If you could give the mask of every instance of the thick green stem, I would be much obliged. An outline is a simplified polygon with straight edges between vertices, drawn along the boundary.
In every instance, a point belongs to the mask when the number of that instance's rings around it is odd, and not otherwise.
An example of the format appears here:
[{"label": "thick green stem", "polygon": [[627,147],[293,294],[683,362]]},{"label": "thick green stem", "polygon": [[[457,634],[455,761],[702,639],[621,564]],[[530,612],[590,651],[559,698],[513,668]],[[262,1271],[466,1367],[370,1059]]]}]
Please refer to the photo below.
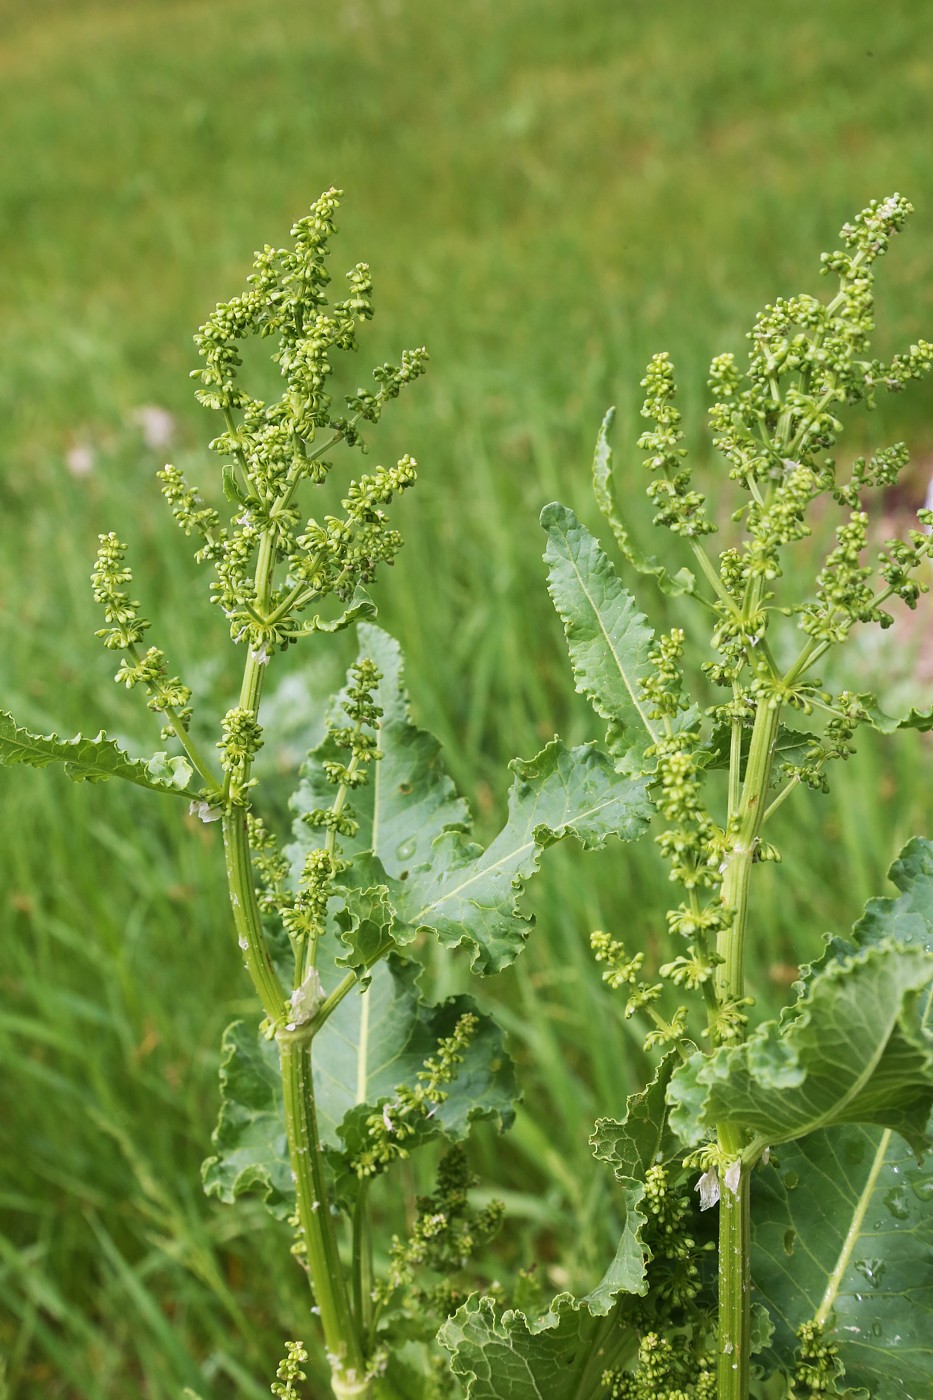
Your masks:
[{"label": "thick green stem", "polygon": [[[717,1400],[747,1400],[749,1392],[750,1309],[749,1283],[750,1271],[749,1171],[737,1162],[743,1150],[742,1134],[730,1123],[718,1124],[718,1143],[725,1165],[720,1173],[718,1274],[719,1278],[717,1370]],[[731,923],[719,937],[717,949],[724,962],[717,968],[716,991],[721,1007],[740,1004],[744,997],[744,948],[747,929],[750,874],[765,813],[773,754],[779,726],[780,708],[762,700],[758,706],[739,805],[735,817],[735,829],[722,886],[722,901],[732,914]],[[726,1168],[733,1163],[740,1176],[730,1185]]]},{"label": "thick green stem", "polygon": [[[264,935],[253,875],[246,806],[234,798],[232,774],[228,772],[226,784],[227,805],[223,822],[229,892],[239,944],[252,980],[275,1034],[279,1050],[289,1153],[295,1188],[298,1220],[330,1365],[333,1394],[340,1400],[372,1395],[372,1383],[367,1379],[362,1338],[351,1311],[345,1272],[340,1258],[318,1133],[311,1062],[311,1044],[318,1022],[295,1025],[287,1020],[288,1003],[284,987],[273,965]],[[270,533],[262,534],[255,571],[255,595],[259,608],[268,612],[275,566],[275,551]],[[265,662],[251,653],[245,663],[239,705],[258,719],[265,672]],[[241,794],[248,790],[251,763],[246,763],[236,779]]]},{"label": "thick green stem", "polygon": [[295,1186],[298,1220],[332,1374],[332,1385],[338,1400],[365,1396],[371,1390],[365,1374],[361,1339],[352,1318],[344,1271],[338,1248],[317,1127],[311,1063],[311,1039],[306,1026],[291,1031],[282,1027],[275,1033],[281,1056],[281,1069],[290,1157]]},{"label": "thick green stem", "polygon": [[264,1010],[274,1026],[285,1020],[286,993],[272,963],[263,933],[259,908],[254,887],[245,810],[237,807],[228,811],[223,818],[223,828],[228,889],[238,943],[243,955],[245,965]]},{"label": "thick green stem", "polygon": [[[719,1287],[718,1301],[717,1400],[748,1400],[750,1378],[750,1263],[749,1170],[742,1166],[735,1190],[722,1182],[719,1209],[718,1272]],[[720,1132],[720,1147],[737,1158],[741,1143],[726,1140],[726,1133]]]},{"label": "thick green stem", "polygon": [[735,832],[728,855],[722,887],[722,902],[732,913],[732,923],[718,936],[717,951],[724,960],[717,970],[716,986],[720,1003],[740,1000],[744,995],[744,947],[746,932],[750,873],[766,808],[766,796],[770,780],[772,758],[780,721],[780,707],[771,708],[765,699],[758,705],[738,812]]}]

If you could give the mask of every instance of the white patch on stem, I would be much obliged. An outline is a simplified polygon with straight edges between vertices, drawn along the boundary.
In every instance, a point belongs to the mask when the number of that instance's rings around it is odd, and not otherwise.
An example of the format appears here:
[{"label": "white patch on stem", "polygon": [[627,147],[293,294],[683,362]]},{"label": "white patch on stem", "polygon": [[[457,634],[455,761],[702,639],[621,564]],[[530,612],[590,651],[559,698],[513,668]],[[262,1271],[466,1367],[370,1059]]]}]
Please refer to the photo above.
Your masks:
[{"label": "white patch on stem", "polygon": [[311,968],[300,986],[291,993],[290,1000],[294,1025],[305,1024],[312,1019],[325,997],[324,991],[317,968]]},{"label": "white patch on stem", "polygon": [[723,1179],[725,1187],[732,1192],[733,1196],[738,1196],[741,1173],[741,1159],[739,1158],[730,1164],[726,1171]]}]

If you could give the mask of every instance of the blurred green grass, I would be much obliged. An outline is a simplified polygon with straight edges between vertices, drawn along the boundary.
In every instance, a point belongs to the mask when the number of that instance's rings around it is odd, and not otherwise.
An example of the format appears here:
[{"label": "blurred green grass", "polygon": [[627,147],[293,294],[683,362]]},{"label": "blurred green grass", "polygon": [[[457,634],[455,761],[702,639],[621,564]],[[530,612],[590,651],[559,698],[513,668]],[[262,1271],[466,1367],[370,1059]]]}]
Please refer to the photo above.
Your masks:
[{"label": "blurred green grass", "polygon": [[[532,752],[557,729],[577,740],[596,732],[574,697],[544,587],[537,511],[558,496],[598,530],[587,465],[605,406],[617,403],[616,453],[637,482],[638,382],[650,352],[668,347],[677,362],[689,444],[707,461],[702,391],[710,355],[741,343],[755,309],[778,294],[818,287],[818,254],[867,199],[901,189],[918,211],[881,273],[878,343],[885,351],[933,327],[933,10],[900,0],[879,9],[865,0],[781,0],[767,8],[711,3],[372,0],[260,6],[239,0],[37,0],[0,11],[0,612],[5,703],[36,728],[108,730],[149,743],[148,717],[113,688],[87,583],[97,530],[115,528],[131,541],[137,592],[155,619],[154,636],[214,709],[227,706],[233,670],[204,647],[224,632],[202,598],[186,612],[195,572],[155,490],[159,456],[132,417],[143,404],[167,409],[176,424],[170,455],[205,480],[212,421],[192,400],[192,332],[215,302],[240,286],[253,247],[278,241],[324,186],[346,189],[334,273],[364,257],[373,265],[378,312],[354,374],[417,343],[430,346],[432,373],[388,414],[373,445],[382,460],[412,450],[423,479],[400,509],[407,547],[379,591],[382,621],[403,641],[418,718],[438,733],[486,831],[502,806],[507,758]],[[4,777],[1,1156],[0,1397],[174,1397],[188,1384],[205,1396],[265,1394],[282,1336],[303,1334],[307,1305],[283,1237],[269,1237],[256,1212],[218,1210],[201,1199],[197,1172],[213,1117],[219,1030],[250,1003],[226,928],[220,856],[211,834],[133,793],[82,788],[18,770]],[[648,845],[586,859],[554,851],[531,899],[540,922],[524,959],[493,990],[522,1061],[527,1103],[508,1144],[476,1141],[476,1168],[509,1201],[511,1225],[487,1263],[492,1277],[541,1259],[551,1285],[593,1279],[613,1241],[612,1191],[591,1165],[585,1139],[595,1115],[616,1111],[642,1068],[639,1039],[602,994],[585,943],[600,924],[653,946],[668,891]],[[909,833],[930,829],[929,751],[912,735],[898,748],[867,741],[828,799],[786,804],[783,868],[763,872],[761,940],[752,965],[760,1001],[773,999],[824,928],[847,926]],[[933,457],[930,388],[922,386],[855,425],[849,451],[905,436],[916,448],[918,493]],[[894,649],[882,658],[888,684],[911,685],[911,657]],[[346,649],[309,683],[323,691],[350,652]],[[456,984],[461,971],[438,965],[438,991]]]}]

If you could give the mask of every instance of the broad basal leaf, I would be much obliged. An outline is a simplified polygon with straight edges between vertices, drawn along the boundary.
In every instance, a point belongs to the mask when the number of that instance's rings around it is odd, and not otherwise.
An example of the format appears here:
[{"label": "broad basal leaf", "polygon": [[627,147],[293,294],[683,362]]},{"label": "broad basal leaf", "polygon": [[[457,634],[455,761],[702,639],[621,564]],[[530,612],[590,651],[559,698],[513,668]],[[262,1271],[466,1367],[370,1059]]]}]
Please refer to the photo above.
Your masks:
[{"label": "broad basal leaf", "polygon": [[639,574],[653,576],[660,591],[670,596],[693,593],[696,585],[694,576],[689,569],[683,568],[672,575],[657,558],[645,554],[633,541],[621,518],[612,464],[612,450],[609,444],[608,435],[614,421],[615,409],[611,407],[605,415],[600,429],[594,454],[593,473],[594,494],[598,505],[610,525],[619,548],[625,558]]},{"label": "broad basal leaf", "polygon": [[621,584],[610,561],[571,510],[553,502],[542,511],[541,522],[549,537],[544,558],[549,566],[548,589],[564,627],[577,691],[587,696],[597,714],[610,722],[611,744],[621,767],[630,772],[640,771],[643,751],[655,742],[661,726],[648,715],[649,706],[641,695],[638,680],[649,672],[648,653],[654,632],[638,610],[634,598]]},{"label": "broad basal leaf", "polygon": [[828,1337],[839,1346],[847,1386],[867,1388],[874,1400],[925,1400],[933,1391],[933,1164],[919,1165],[903,1140],[888,1130],[849,1125],[812,1134],[802,1142],[780,1148],[779,1163],[755,1172],[752,1189],[753,1282],[775,1321],[771,1363],[786,1368],[792,1363],[797,1327],[821,1311],[829,1320]]},{"label": "broad basal leaf", "polygon": [[95,738],[78,735],[69,740],[62,740],[55,735],[39,736],[17,725],[9,713],[0,711],[0,764],[11,766],[19,764],[40,768],[53,764],[62,764],[66,775],[75,781],[103,781],[110,778],[119,778],[156,791],[185,794],[193,770],[185,758],[158,753],[148,760],[133,759],[102,732]]},{"label": "broad basal leaf", "polygon": [[766,1022],[742,1046],[720,1048],[710,1055],[697,1054],[674,1072],[668,1091],[672,1126],[685,1143],[697,1146],[716,1126],[728,1123],[768,1144],[787,1142],[834,1123],[869,1123],[896,1129],[916,1145],[921,1144],[933,1100],[933,1037],[928,1020],[933,959],[923,948],[902,946],[887,940],[829,964],[809,981],[803,996],[779,1021]]},{"label": "broad basal leaf", "polygon": [[[440,1039],[451,1034],[460,1016],[470,1011],[480,1023],[453,1081],[445,1087],[448,1096],[427,1121],[418,1141],[440,1135],[455,1140],[465,1138],[474,1119],[492,1120],[504,1130],[512,1121],[517,1093],[512,1063],[504,1047],[502,1032],[465,996],[431,1006],[419,1001],[415,983],[419,969],[396,958],[377,964],[368,990],[346,997],[313,1042],[312,1063],[321,1142],[339,1156],[344,1152],[344,1134],[359,1133],[360,1119],[392,1101],[397,1086],[414,1082],[426,1059],[435,1054]],[[278,1048],[253,1028],[238,1021],[225,1032],[221,1070],[221,1112],[212,1139],[215,1153],[201,1168],[205,1190],[228,1202],[247,1192],[258,1192],[275,1215],[286,1216],[292,1208],[292,1184],[285,1131]],[[338,977],[333,968],[323,978],[328,989]]]}]

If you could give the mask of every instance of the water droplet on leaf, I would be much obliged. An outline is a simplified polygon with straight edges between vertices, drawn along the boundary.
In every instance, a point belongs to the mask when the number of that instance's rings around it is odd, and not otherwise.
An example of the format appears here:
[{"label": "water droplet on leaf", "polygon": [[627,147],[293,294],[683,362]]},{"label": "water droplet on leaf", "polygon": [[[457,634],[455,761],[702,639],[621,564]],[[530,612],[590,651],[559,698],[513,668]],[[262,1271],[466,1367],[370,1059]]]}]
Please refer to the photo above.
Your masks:
[{"label": "water droplet on leaf", "polygon": [[407,861],[415,852],[416,846],[416,842],[414,838],[409,838],[400,843],[396,850],[396,858],[401,861]]},{"label": "water droplet on leaf", "polygon": [[855,1261],[854,1267],[856,1271],[862,1275],[872,1288],[877,1288],[881,1281],[886,1270],[885,1262],[881,1259],[869,1258]]},{"label": "water droplet on leaf", "polygon": [[933,1178],[928,1177],[921,1180],[913,1181],[912,1186],[914,1193],[920,1201],[927,1202],[933,1200]]},{"label": "water droplet on leaf", "polygon": [[789,1256],[793,1253],[796,1245],[796,1230],[792,1228],[785,1231],[783,1238],[783,1246],[785,1254]]},{"label": "water droplet on leaf", "polygon": [[909,1218],[910,1210],[906,1188],[901,1184],[890,1189],[884,1197],[884,1203],[890,1214],[901,1220]]}]

